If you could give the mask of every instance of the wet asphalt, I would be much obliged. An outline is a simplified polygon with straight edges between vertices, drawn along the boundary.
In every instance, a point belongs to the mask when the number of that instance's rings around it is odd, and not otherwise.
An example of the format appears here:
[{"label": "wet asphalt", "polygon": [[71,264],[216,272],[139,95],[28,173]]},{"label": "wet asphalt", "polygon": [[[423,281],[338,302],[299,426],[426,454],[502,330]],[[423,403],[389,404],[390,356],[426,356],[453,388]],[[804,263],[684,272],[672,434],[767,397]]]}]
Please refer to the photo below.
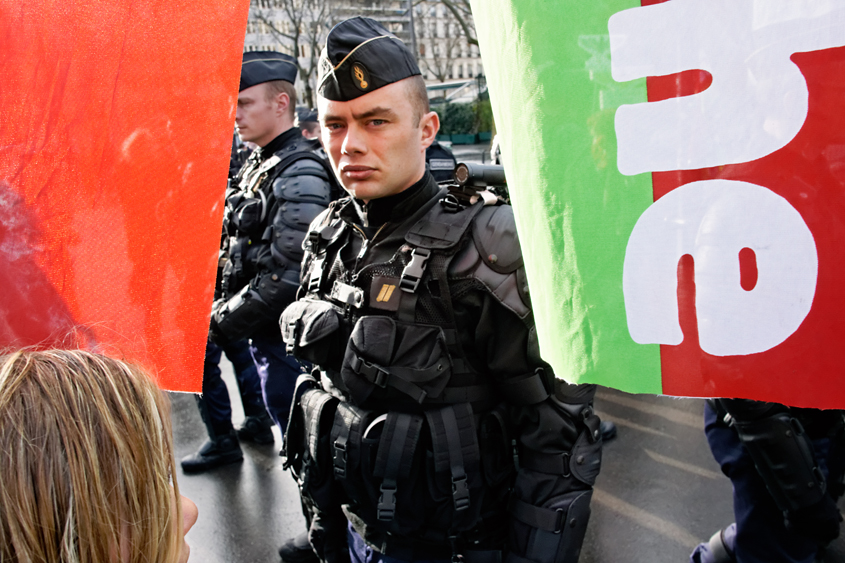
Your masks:
[{"label": "wet asphalt", "polygon": [[[732,521],[731,484],[720,472],[709,451],[703,433],[703,401],[643,395],[632,395],[609,389],[599,389],[595,407],[602,418],[616,423],[619,436],[605,445],[602,467],[592,502],[592,514],[582,552],[580,563],[684,563],[697,543]],[[179,469],[177,477],[182,492],[199,506],[199,520],[188,536],[192,563],[279,563],[277,551],[283,540],[305,529],[296,488],[277,453],[282,444],[276,427],[276,444],[265,446],[243,445],[244,461],[196,475],[183,475]],[[171,394],[177,460],[197,450],[207,438],[192,394]],[[845,538],[838,539],[826,556],[826,563],[845,562]],[[231,393],[237,393],[230,365],[224,360],[221,365]],[[243,412],[236,395],[232,395],[235,426],[243,420]]]}]

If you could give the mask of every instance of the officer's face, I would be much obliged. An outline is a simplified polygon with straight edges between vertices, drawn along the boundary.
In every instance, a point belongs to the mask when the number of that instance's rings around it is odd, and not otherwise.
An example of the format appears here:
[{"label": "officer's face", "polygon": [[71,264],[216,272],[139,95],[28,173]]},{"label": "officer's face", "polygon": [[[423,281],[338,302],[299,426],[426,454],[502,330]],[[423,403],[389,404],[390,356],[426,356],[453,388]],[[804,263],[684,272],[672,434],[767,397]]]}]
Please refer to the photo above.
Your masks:
[{"label": "officer's face", "polygon": [[[268,95],[266,82],[245,89],[239,93],[237,102],[236,121],[236,126],[239,137],[244,142],[252,142],[262,147],[271,141],[278,135],[280,108],[279,100]],[[286,98],[286,93],[278,95]]]},{"label": "officer's face", "polygon": [[333,101],[320,97],[318,101],[323,143],[336,174],[347,191],[355,197],[367,201],[399,193],[412,185],[422,177],[425,170],[425,150],[433,141],[439,127],[437,113],[424,114],[416,124],[416,110],[408,93],[408,86],[405,79],[346,102]]}]

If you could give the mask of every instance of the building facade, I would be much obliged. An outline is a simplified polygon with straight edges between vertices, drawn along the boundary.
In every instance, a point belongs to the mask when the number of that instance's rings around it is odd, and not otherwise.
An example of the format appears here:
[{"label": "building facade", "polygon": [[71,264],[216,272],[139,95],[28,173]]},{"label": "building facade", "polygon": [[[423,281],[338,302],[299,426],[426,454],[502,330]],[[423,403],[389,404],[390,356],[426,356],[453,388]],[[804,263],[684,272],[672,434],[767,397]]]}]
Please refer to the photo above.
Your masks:
[{"label": "building facade", "polygon": [[[478,47],[469,43],[458,20],[439,0],[418,0],[413,3],[413,11],[409,10],[412,0],[251,0],[244,47],[244,51],[273,50],[296,56],[300,66],[300,79],[297,84],[299,105],[313,105],[319,52],[329,30],[338,22],[354,16],[367,16],[379,22],[416,51],[419,65],[433,98],[450,96],[459,89],[463,91],[471,90],[474,79],[485,74]],[[463,19],[473,31],[471,15],[467,14]]]}]

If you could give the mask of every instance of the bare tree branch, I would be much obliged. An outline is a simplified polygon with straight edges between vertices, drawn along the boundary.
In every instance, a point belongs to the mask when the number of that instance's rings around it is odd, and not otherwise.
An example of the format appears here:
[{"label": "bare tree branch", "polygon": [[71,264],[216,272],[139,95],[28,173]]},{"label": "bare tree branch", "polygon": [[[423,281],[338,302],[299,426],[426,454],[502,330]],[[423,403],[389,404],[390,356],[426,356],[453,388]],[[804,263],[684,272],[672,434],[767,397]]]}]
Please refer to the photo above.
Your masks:
[{"label": "bare tree branch", "polygon": [[471,11],[468,0],[458,0],[458,5],[452,0],[439,0],[453,15],[462,29],[466,39],[469,44],[478,46],[478,42],[475,31],[474,24],[471,20]]}]

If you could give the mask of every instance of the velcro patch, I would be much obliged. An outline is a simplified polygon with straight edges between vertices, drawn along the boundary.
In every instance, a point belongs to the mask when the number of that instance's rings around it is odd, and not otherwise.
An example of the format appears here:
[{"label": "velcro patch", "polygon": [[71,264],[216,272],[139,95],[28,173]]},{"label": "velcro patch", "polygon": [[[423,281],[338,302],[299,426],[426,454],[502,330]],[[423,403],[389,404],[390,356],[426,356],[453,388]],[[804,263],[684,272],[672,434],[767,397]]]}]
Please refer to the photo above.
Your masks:
[{"label": "velcro patch", "polygon": [[369,306],[372,308],[389,311],[397,311],[399,307],[399,303],[401,292],[399,288],[399,278],[395,277],[377,276],[372,279],[370,293]]}]

